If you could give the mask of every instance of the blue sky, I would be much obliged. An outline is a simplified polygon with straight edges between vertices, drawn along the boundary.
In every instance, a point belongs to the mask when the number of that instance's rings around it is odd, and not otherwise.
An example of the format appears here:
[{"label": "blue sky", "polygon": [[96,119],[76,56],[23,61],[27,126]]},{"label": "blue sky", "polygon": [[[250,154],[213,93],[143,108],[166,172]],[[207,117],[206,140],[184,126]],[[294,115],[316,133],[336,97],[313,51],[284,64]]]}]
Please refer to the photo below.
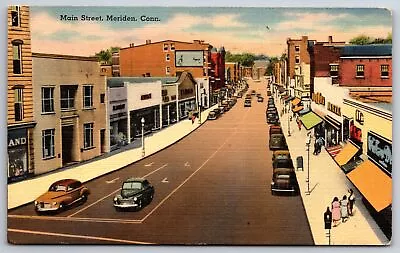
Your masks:
[{"label": "blue sky", "polygon": [[[39,52],[82,55],[92,55],[99,50],[113,46],[127,47],[130,43],[143,44],[147,38],[154,42],[167,39],[189,41],[196,39],[202,39],[217,47],[224,46],[228,50],[234,52],[249,52],[258,54],[279,55],[286,49],[286,38],[299,38],[303,35],[308,35],[310,39],[315,39],[319,41],[326,41],[331,34],[335,41],[346,41],[360,34],[376,37],[386,37],[392,29],[392,20],[391,13],[388,9],[366,8],[267,8],[261,7],[251,8],[213,7],[215,8],[195,7],[47,7],[32,6],[31,11],[32,41],[32,48],[34,52]],[[102,16],[105,21],[60,21],[60,15],[77,16],[85,15],[94,16]],[[133,16],[137,18],[138,22],[110,22],[105,20],[107,15],[122,15]],[[156,22],[143,22],[139,20],[142,15],[157,17],[162,21]]]}]

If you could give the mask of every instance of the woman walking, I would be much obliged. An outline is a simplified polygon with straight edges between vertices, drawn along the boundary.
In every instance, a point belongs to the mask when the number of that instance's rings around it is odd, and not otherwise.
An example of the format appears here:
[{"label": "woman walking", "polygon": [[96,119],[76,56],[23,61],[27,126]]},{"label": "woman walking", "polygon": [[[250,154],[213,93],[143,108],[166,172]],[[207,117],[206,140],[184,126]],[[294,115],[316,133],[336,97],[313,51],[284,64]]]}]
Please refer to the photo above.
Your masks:
[{"label": "woman walking", "polygon": [[342,220],[343,223],[347,221],[348,217],[348,213],[349,203],[347,199],[347,197],[345,194],[340,202],[340,209]]},{"label": "woman walking", "polygon": [[352,189],[349,189],[348,191],[349,195],[348,197],[349,205],[348,212],[351,217],[353,214],[353,210],[355,201],[355,197],[354,193]]},{"label": "woman walking", "polygon": [[340,204],[338,198],[339,197],[334,197],[334,198],[331,205],[332,215],[333,226],[336,227],[338,224],[340,220],[341,215],[340,210]]}]

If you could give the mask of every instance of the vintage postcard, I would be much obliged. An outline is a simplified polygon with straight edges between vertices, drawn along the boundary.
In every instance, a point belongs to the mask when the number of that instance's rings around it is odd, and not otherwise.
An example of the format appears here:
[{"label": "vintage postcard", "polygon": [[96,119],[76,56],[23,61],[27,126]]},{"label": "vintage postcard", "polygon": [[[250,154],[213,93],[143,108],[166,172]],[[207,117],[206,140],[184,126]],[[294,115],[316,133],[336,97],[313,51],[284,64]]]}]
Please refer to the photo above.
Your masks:
[{"label": "vintage postcard", "polygon": [[8,161],[8,192],[7,237],[10,244],[103,244],[178,245],[308,245],[390,245],[392,237],[392,17],[390,9],[380,8],[161,7],[39,6],[9,5],[7,13],[8,45],[7,147]]}]

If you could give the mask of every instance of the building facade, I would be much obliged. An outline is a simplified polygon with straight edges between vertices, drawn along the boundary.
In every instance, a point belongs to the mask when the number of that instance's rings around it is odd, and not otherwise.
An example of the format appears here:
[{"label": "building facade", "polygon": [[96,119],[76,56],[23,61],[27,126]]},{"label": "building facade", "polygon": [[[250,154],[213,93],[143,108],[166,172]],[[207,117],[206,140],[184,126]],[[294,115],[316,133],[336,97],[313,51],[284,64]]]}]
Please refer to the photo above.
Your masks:
[{"label": "building facade", "polygon": [[8,56],[7,67],[8,71],[7,98],[7,128],[8,134],[7,138],[8,156],[8,169],[7,173],[9,182],[23,179],[33,174],[35,170],[34,157],[34,138],[33,133],[35,125],[33,98],[32,77],[32,59],[31,46],[30,23],[30,9],[26,6],[9,6],[7,13],[8,41]]},{"label": "building facade", "polygon": [[99,64],[96,57],[88,57],[35,53],[32,55],[34,98],[34,116],[39,119],[34,130],[35,141],[34,145],[35,155],[35,174],[41,174],[71,164],[91,159],[109,151],[109,136],[107,114],[106,77],[101,74]]}]

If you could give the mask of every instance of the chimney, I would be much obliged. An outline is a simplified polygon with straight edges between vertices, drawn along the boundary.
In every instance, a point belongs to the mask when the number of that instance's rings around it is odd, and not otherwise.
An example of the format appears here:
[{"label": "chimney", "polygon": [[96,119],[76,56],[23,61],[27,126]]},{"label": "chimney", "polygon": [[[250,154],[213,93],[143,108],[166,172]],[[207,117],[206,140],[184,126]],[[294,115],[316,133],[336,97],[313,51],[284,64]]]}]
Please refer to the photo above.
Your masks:
[{"label": "chimney", "polygon": [[130,48],[134,47],[134,43],[130,43],[129,47],[132,47]]},{"label": "chimney", "polygon": [[146,44],[151,44],[151,40],[149,39],[147,39],[146,42]]},{"label": "chimney", "polygon": [[199,40],[193,40],[194,43],[199,44],[200,44],[201,41]]},{"label": "chimney", "polygon": [[303,42],[307,42],[308,40],[308,36],[302,36],[302,40]]},{"label": "chimney", "polygon": [[332,41],[332,36],[328,36],[328,41],[331,45]]}]

